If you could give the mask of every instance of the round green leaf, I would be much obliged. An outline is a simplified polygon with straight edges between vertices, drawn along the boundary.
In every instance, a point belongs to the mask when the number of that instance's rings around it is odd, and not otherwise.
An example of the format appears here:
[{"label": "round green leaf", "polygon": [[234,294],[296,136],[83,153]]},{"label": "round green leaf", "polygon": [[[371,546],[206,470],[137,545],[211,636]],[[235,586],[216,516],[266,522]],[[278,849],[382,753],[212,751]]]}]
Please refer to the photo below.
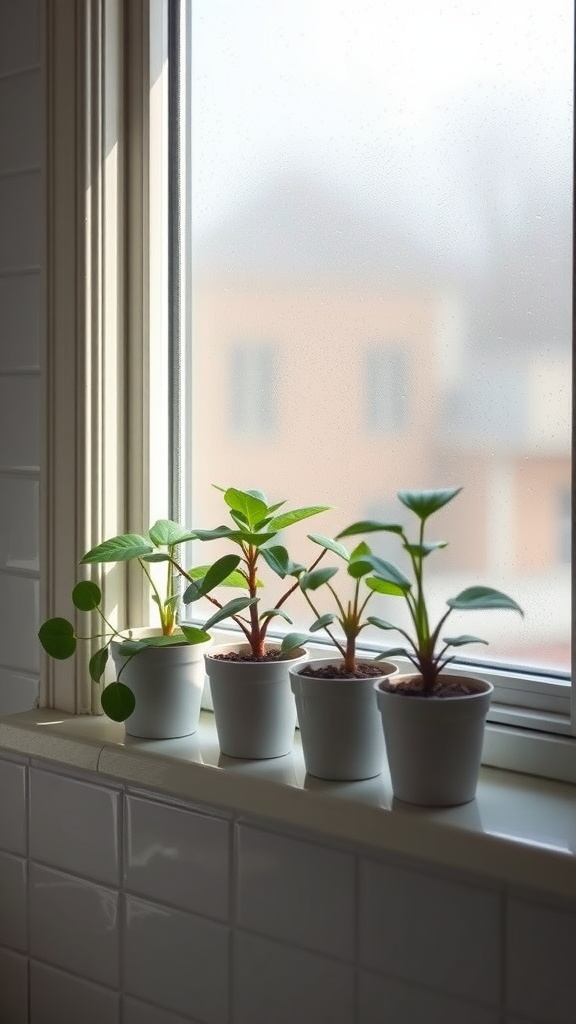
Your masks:
[{"label": "round green leaf", "polygon": [[183,625],[181,625],[180,628],[186,640],[190,644],[194,644],[206,642],[211,639],[210,635],[204,630],[194,627]]},{"label": "round green leaf", "polygon": [[105,670],[108,659],[109,651],[108,644],[106,646],[100,649],[90,658],[89,665],[89,673],[92,680],[99,682]]},{"label": "round green leaf", "polygon": [[319,569],[313,570],[304,574],[300,577],[300,586],[303,591],[308,590],[315,590],[330,580],[338,571],[337,567],[325,567]]},{"label": "round green leaf", "polygon": [[284,636],[281,646],[281,652],[286,653],[290,651],[303,646],[309,641],[309,637],[305,634],[301,633],[291,633]]},{"label": "round green leaf", "polygon": [[314,622],[310,627],[310,632],[315,632],[319,630],[328,626],[335,621],[335,615],[331,613],[328,613],[323,615]]},{"label": "round green leaf", "polygon": [[104,713],[112,720],[118,722],[123,722],[131,715],[135,707],[135,698],[133,692],[123,683],[116,681],[106,686],[101,695],[101,702]]},{"label": "round green leaf", "polygon": [[157,520],[149,531],[149,536],[155,546],[174,546],[195,538],[195,533],[184,528],[180,525],[170,520]]},{"label": "round green leaf", "polygon": [[44,622],[40,628],[38,636],[43,649],[52,657],[61,660],[65,660],[74,654],[77,644],[73,625],[63,618],[55,617]]},{"label": "round green leaf", "polygon": [[94,610],[100,605],[102,598],[102,594],[98,585],[91,581],[80,581],[74,588],[72,592],[72,601],[76,608],[82,611],[87,612]]}]

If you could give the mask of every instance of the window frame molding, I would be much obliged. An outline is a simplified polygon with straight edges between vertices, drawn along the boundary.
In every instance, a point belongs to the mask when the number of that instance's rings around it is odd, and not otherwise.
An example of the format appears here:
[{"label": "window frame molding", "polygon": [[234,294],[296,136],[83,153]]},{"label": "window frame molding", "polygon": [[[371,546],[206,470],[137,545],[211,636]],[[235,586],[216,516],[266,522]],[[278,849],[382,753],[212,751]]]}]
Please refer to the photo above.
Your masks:
[{"label": "window frame molding", "polygon": [[[150,89],[149,18],[162,16],[164,0],[48,0],[43,7],[42,37],[45,108],[44,166],[46,223],[43,259],[44,303],[44,342],[41,366],[43,389],[43,438],[41,456],[41,618],[70,614],[72,583],[84,575],[78,564],[83,552],[107,536],[148,526],[151,480],[148,470],[151,438],[149,331],[149,178],[148,173]],[[57,663],[42,656],[39,705],[79,714],[100,713],[100,686],[87,679],[84,658]],[[107,609],[113,607],[112,621],[119,625],[146,618],[147,598],[141,576],[116,565],[102,575],[102,589]]]}]

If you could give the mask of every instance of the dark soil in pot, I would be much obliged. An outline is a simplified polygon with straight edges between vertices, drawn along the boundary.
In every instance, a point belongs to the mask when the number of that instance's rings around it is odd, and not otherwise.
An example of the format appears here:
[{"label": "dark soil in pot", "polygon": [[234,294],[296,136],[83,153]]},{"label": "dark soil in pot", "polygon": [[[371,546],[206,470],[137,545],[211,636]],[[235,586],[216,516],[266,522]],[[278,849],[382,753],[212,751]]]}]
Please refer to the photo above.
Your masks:
[{"label": "dark soil in pot", "polygon": [[483,692],[484,688],[478,681],[471,679],[469,681],[459,677],[454,679],[447,677],[437,680],[431,691],[425,691],[421,677],[412,677],[405,679],[400,679],[397,683],[392,680],[385,683],[386,690],[391,694],[396,693],[406,696],[426,697],[439,699],[469,696],[476,693]]},{"label": "dark soil in pot", "polygon": [[358,664],[355,671],[351,672],[346,670],[344,664],[336,665],[332,663],[323,666],[314,668],[310,665],[306,664],[300,669],[300,674],[311,677],[328,679],[379,678],[383,677],[383,667],[375,664],[368,664],[362,663]]},{"label": "dark soil in pot", "polygon": [[233,651],[223,654],[214,654],[210,656],[215,660],[234,662],[264,663],[275,661],[286,660],[286,655],[279,651],[270,651],[261,657],[256,657],[250,653],[242,653]]}]

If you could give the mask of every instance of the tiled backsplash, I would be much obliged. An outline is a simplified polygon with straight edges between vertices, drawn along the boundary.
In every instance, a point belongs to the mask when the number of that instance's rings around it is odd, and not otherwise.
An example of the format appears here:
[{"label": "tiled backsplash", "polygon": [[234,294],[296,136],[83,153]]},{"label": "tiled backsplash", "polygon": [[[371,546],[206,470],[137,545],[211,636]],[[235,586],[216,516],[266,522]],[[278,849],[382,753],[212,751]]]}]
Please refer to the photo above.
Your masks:
[{"label": "tiled backsplash", "polygon": [[570,906],[537,893],[514,891],[477,876],[443,872],[426,864],[330,844],[311,834],[293,834],[213,808],[194,806],[91,777],[7,754],[0,756],[0,1021],[12,1024],[233,1024],[573,1024],[576,1019],[576,899]]}]

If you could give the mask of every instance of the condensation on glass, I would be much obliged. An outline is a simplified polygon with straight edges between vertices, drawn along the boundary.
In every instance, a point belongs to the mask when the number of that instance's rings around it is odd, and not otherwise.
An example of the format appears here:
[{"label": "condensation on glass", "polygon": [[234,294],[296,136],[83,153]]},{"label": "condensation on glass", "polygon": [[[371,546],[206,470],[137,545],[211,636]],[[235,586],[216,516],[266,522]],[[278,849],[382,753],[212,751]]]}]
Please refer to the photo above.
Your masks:
[{"label": "condensation on glass", "polygon": [[[347,0],[195,0],[191,5],[191,169],[192,283],[190,421],[194,450],[189,459],[192,501],[185,514],[189,526],[213,526],[223,521],[221,496],[210,484],[260,488],[274,500],[334,505],[313,528],[329,535],[353,519],[382,514],[396,518],[395,492],[400,488],[464,485],[463,494],[436,518],[433,534],[451,545],[430,557],[429,568],[438,604],[473,582],[500,587],[524,604],[526,619],[502,612],[461,617],[462,630],[487,636],[491,658],[566,668],[569,664],[570,591],[569,538],[570,516],[573,14],[570,0],[466,0],[443,3],[426,0]],[[313,556],[303,527],[293,555],[304,562]],[[396,618],[396,600],[387,598],[375,612]],[[303,627],[310,623],[306,607],[291,606]],[[206,563],[217,550],[200,547],[194,558]],[[388,558],[396,555],[389,537],[381,546]]]}]

